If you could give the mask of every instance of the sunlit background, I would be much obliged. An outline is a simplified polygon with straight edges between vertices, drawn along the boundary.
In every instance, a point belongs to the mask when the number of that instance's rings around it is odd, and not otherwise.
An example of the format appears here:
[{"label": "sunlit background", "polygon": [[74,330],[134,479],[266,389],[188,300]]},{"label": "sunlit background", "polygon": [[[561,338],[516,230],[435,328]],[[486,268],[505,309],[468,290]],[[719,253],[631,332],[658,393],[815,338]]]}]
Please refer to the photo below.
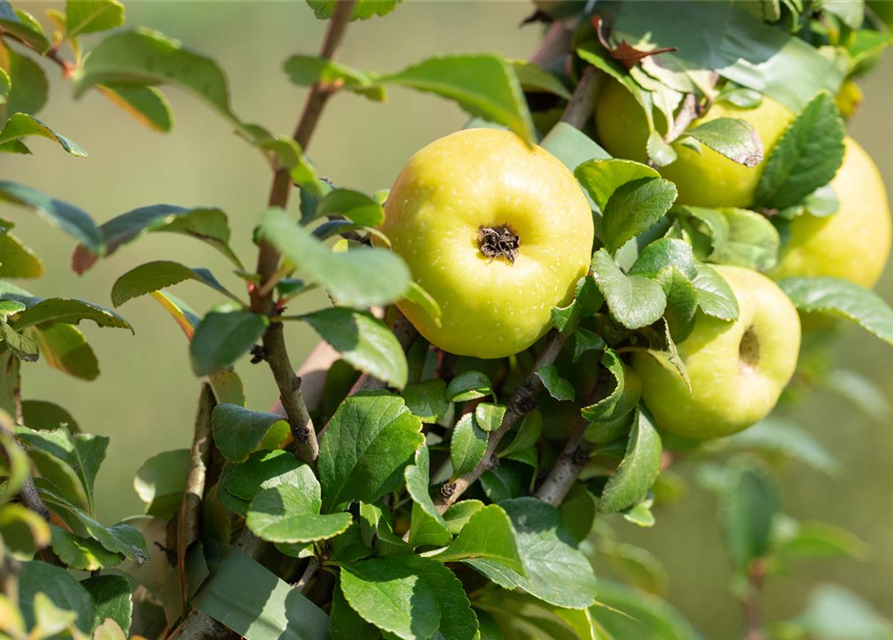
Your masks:
[{"label": "sunlit background", "polygon": [[[160,203],[219,206],[229,214],[235,249],[249,265],[256,256],[249,237],[267,198],[271,174],[260,156],[232,133],[227,123],[195,100],[174,90],[168,92],[176,116],[173,132],[163,135],[149,131],[94,91],[75,103],[56,66],[43,64],[51,81],[51,101],[40,117],[58,131],[82,144],[90,154],[85,160],[69,156],[49,141],[31,142],[33,157],[0,155],[0,176],[33,186],[82,207],[100,222],[136,207]],[[24,397],[57,401],[69,409],[85,431],[112,436],[109,457],[96,483],[100,517],[110,522],[142,509],[132,486],[133,473],[146,458],[160,451],[188,446],[200,383],[191,373],[184,336],[161,308],[148,296],[128,303],[119,311],[132,322],[137,334],[85,325],[85,331],[98,356],[102,374],[93,384],[74,380],[40,363],[24,367]],[[794,416],[836,455],[845,470],[836,480],[794,464],[785,478],[785,511],[799,518],[828,520],[856,532],[873,550],[869,562],[833,561],[770,582],[765,597],[768,620],[792,615],[801,609],[813,582],[835,581],[853,588],[889,617],[893,616],[893,503],[889,497],[893,479],[893,431],[890,424],[874,422],[838,396],[817,394]],[[261,123],[276,133],[291,133],[305,94],[287,81],[281,65],[290,54],[316,52],[324,29],[302,2],[288,2],[126,2],[128,25],[148,25],[216,59],[228,73],[234,109],[245,121]],[[400,167],[416,148],[460,127],[467,118],[456,106],[429,96],[393,88],[385,105],[347,94],[332,100],[309,150],[322,173],[338,184],[370,192],[389,186]],[[508,57],[525,58],[537,46],[539,26],[518,26],[532,8],[525,2],[408,2],[386,18],[350,25],[341,58],[357,68],[391,72],[437,52],[496,51]],[[642,530],[618,520],[617,527],[628,539],[654,551],[670,571],[670,599],[709,638],[735,638],[739,628],[739,607],[725,589],[731,575],[721,547],[713,499],[691,483],[683,502],[658,512],[656,529]],[[49,276],[23,285],[39,295],[77,297],[108,305],[113,280],[129,269],[150,260],[168,259],[211,268],[224,284],[237,291],[242,284],[224,258],[205,245],[171,233],[143,238],[79,278],[68,268],[73,242],[21,210],[4,208],[2,213],[17,222],[17,233],[43,256]],[[864,83],[865,104],[850,125],[850,133],[868,150],[893,189],[893,129],[889,115],[893,97],[893,62],[887,62]],[[893,350],[853,328],[845,332],[838,348],[847,367],[867,374],[893,398]],[[242,362],[239,366],[252,408],[265,410],[277,396],[266,368]],[[218,300],[198,285],[184,284],[175,291],[201,312]],[[313,344],[311,330],[295,327],[289,338],[294,363],[300,363]],[[27,2],[17,4],[38,16],[59,3]],[[879,284],[880,295],[893,302],[893,270]]]}]

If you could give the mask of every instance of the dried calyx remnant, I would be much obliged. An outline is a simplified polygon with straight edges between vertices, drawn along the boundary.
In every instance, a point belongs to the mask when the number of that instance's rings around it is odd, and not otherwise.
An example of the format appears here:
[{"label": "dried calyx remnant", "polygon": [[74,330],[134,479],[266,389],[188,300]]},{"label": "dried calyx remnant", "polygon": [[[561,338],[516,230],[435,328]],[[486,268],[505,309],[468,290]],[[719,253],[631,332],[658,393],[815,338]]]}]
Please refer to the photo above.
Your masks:
[{"label": "dried calyx remnant", "polygon": [[758,338],[752,326],[743,334],[739,349],[739,363],[741,368],[749,370],[756,369],[759,362],[760,347]]},{"label": "dried calyx remnant", "polygon": [[481,226],[478,231],[478,241],[481,252],[487,259],[503,258],[513,264],[519,253],[520,239],[516,232],[508,225],[498,225],[493,227]]}]

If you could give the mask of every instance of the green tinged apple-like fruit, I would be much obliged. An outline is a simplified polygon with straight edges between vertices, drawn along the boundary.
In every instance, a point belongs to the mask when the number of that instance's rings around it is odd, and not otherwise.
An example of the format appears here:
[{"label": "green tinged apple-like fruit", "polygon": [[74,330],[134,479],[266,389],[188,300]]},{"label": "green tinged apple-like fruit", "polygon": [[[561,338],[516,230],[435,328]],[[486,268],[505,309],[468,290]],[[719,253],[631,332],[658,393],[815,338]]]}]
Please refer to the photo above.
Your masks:
[{"label": "green tinged apple-like fruit", "polygon": [[886,191],[881,177],[871,158],[854,139],[847,137],[843,163],[831,183],[839,202],[838,212],[826,217],[818,217],[805,213],[791,220],[788,236],[782,250],[779,265],[768,274],[775,280],[795,276],[818,277],[822,276],[841,278],[869,288],[877,282],[888,260],[891,246],[891,220]]},{"label": "green tinged apple-like fruit", "polygon": [[797,311],[783,291],[771,280],[758,272],[738,267],[718,266],[718,270],[734,291],[739,305],[739,318],[734,321],[724,321],[699,312],[692,333],[677,346],[691,381],[691,392],[677,372],[666,367],[647,352],[634,352],[632,364],[643,383],[643,398],[659,427],[674,434],[694,439],[708,439],[729,435],[745,429],[767,416],[796,369],[800,342],[800,326]]},{"label": "green tinged apple-like fruit", "polygon": [[[701,144],[700,153],[677,142],[672,145],[679,158],[670,165],[658,169],[663,177],[674,182],[679,190],[676,204],[709,207],[748,207],[752,205],[754,192],[762,170],[762,163],[753,168],[737,163]],[[596,128],[599,142],[614,157],[647,162],[646,145],[649,132],[644,112],[626,88],[616,82],[609,82],[600,92],[595,109]],[[693,122],[691,128],[716,118],[729,117],[745,120],[752,125],[760,138],[764,149],[764,158],[768,156],[778,139],[793,119],[795,114],[766,95],[760,105],[753,109],[743,109],[724,101],[715,102],[703,117]],[[656,109],[654,113],[656,128],[662,133],[666,131],[666,121]]]},{"label": "green tinged apple-like fruit", "polygon": [[404,299],[397,306],[427,340],[450,353],[493,359],[513,355],[532,345],[551,326],[551,308],[566,305],[573,297],[577,280],[588,271],[594,235],[591,207],[572,174],[560,161],[541,148],[526,145],[520,137],[505,131],[481,128],[464,130],[439,139],[418,151],[403,168],[388,195],[382,231],[390,238],[393,250],[405,260],[416,282],[431,294],[443,310],[440,325],[418,306]]}]

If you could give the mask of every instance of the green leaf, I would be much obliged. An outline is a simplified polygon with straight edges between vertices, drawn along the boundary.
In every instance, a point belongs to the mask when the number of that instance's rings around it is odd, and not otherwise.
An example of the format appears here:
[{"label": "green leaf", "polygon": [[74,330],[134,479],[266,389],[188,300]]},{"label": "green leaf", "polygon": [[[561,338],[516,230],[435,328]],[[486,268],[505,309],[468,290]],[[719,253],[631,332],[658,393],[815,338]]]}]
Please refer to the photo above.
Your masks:
[{"label": "green leaf", "polygon": [[38,136],[50,139],[60,144],[65,151],[77,157],[87,157],[87,152],[75,142],[55,132],[42,122],[33,116],[23,113],[13,113],[6,121],[0,134],[0,145],[6,144],[19,139],[31,136]]},{"label": "green leaf", "polygon": [[21,360],[28,362],[34,362],[38,360],[39,356],[39,348],[36,342],[29,337],[21,334],[11,327],[4,321],[0,321],[0,344],[3,344],[10,349],[15,356]]},{"label": "green leaf", "polygon": [[702,640],[702,637],[681,614],[664,600],[638,590],[606,580],[601,580],[599,584],[599,603],[590,609],[591,615],[603,629],[608,638],[624,639],[633,638],[644,640]]},{"label": "green leaf", "polygon": [[114,620],[124,633],[125,639],[130,630],[133,606],[131,598],[131,587],[126,577],[114,575],[102,575],[89,578],[81,583],[88,592],[93,600],[95,607],[95,613],[94,624],[98,626],[108,619]]},{"label": "green leaf", "polygon": [[522,562],[511,521],[505,511],[499,505],[490,505],[476,511],[464,526],[455,540],[446,548],[431,556],[442,562],[453,562],[462,560],[482,558],[502,565],[522,576],[526,576],[527,572]]},{"label": "green leaf", "polygon": [[0,201],[25,207],[31,209],[49,223],[77,239],[91,249],[94,253],[101,254],[104,248],[102,235],[89,215],[77,207],[55,199],[33,188],[20,184],[0,179]]},{"label": "green leaf", "polygon": [[735,461],[724,470],[726,475],[720,510],[726,544],[736,570],[743,573],[754,559],[764,556],[769,550],[771,529],[773,520],[780,510],[780,499],[777,481],[770,470],[757,459],[743,458]]},{"label": "green leaf", "polygon": [[[36,114],[43,108],[47,101],[49,86],[46,76],[41,67],[30,58],[18,54],[7,48],[6,51],[9,61],[8,73],[11,81],[11,86],[6,99],[6,113],[13,113],[20,112]],[[29,153],[26,147],[24,153]]]},{"label": "green leaf", "polygon": [[281,484],[261,491],[254,497],[248,510],[246,522],[249,529],[262,539],[274,542],[287,543],[297,543],[310,542],[331,538],[343,532],[352,522],[351,513],[342,513],[319,515],[321,504],[320,488],[311,468],[305,465],[298,469],[296,483],[292,485]]},{"label": "green leaf", "polygon": [[604,299],[597,287],[594,279],[590,274],[578,280],[574,298],[567,307],[553,307],[551,313],[553,326],[564,335],[570,335],[576,331],[580,320],[594,315],[604,303]]},{"label": "green leaf", "polygon": [[34,611],[35,623],[32,634],[38,637],[52,637],[72,628],[73,624],[77,618],[77,613],[56,607],[47,595],[43,593],[36,593],[34,599]]},{"label": "green leaf", "polygon": [[562,401],[573,401],[575,397],[575,393],[573,385],[568,381],[559,375],[557,368],[554,364],[544,366],[536,371],[536,375],[542,382],[544,386],[551,396],[557,400]]},{"label": "green leaf", "polygon": [[726,117],[710,120],[684,132],[683,138],[693,138],[720,154],[739,164],[749,167],[755,167],[763,161],[763,146],[759,136],[751,124],[743,119]]},{"label": "green leaf", "polygon": [[79,98],[92,86],[113,83],[124,83],[132,85],[170,84],[186,90],[205,102],[237,127],[242,128],[242,123],[231,109],[227,79],[217,63],[210,59],[182,48],[179,42],[169,39],[157,31],[141,27],[134,30],[114,33],[95,46],[73,76],[75,98]]},{"label": "green leaf", "polygon": [[45,324],[29,329],[28,333],[37,344],[45,362],[50,366],[76,378],[84,380],[95,380],[99,374],[98,362],[94,352],[81,331],[73,325],[60,323],[53,324]]},{"label": "green leaf", "polygon": [[596,581],[587,558],[577,548],[575,539],[564,526],[560,512],[554,507],[532,497],[525,497],[501,502],[499,506],[507,513],[515,530],[517,546],[528,577],[524,577],[502,565],[486,559],[465,560],[467,563],[504,588],[510,589],[519,587],[536,597],[556,606],[577,609],[587,608],[596,601]]},{"label": "green leaf", "polygon": [[463,475],[475,468],[478,463],[482,460],[487,447],[488,439],[488,434],[476,424],[472,414],[467,413],[460,418],[453,429],[450,444],[450,457],[453,468],[453,475],[457,477]]},{"label": "green leaf", "polygon": [[51,44],[39,23],[29,13],[19,10],[13,11],[8,2],[4,2],[5,7],[0,10],[0,28],[7,32],[16,36],[30,45],[41,55],[45,54],[49,49]]},{"label": "green leaf", "polygon": [[27,628],[32,629],[36,622],[34,599],[38,592],[45,594],[54,605],[62,610],[73,611],[76,615],[75,626],[84,633],[91,633],[94,622],[94,604],[89,594],[79,582],[65,569],[38,561],[22,562],[18,580],[18,603]]},{"label": "green leaf", "polygon": [[536,64],[519,60],[511,62],[522,88],[526,91],[551,93],[567,100],[571,100],[571,94],[559,79]]},{"label": "green leaf", "polygon": [[697,274],[691,245],[682,240],[670,238],[661,238],[643,247],[635,262],[628,271],[628,275],[641,275],[651,278],[655,278],[668,266],[676,267],[686,278],[693,279]]},{"label": "green leaf", "polygon": [[659,55],[661,62],[674,62],[686,69],[718,69],[724,77],[741,85],[772,97],[794,111],[798,111],[817,91],[825,90],[836,95],[846,71],[814,46],[781,28],[764,22],[762,18],[733,3],[690,3],[667,5],[656,3],[652,5],[625,5],[612,14],[612,37],[618,42],[624,39],[630,43],[640,42],[647,37],[650,47],[678,46],[678,51]]},{"label": "green leaf", "polygon": [[71,434],[65,429],[58,429],[51,431],[35,431],[26,427],[17,427],[16,435],[26,446],[46,452],[68,465],[77,473],[91,509],[93,504],[93,489],[96,475],[105,457],[109,441],[109,437],[86,434]]},{"label": "green leaf", "polygon": [[[606,423],[619,420],[635,409],[641,396],[641,383],[637,376],[631,376],[627,380],[626,371],[621,360],[614,350],[606,349],[601,360],[601,364],[614,379],[615,383],[612,390],[606,397],[594,404],[581,408],[581,415],[587,420],[593,423]],[[588,439],[594,442],[599,442],[599,428],[594,425],[587,429],[586,435]]]},{"label": "green leaf", "polygon": [[464,500],[454,503],[444,514],[444,519],[451,534],[458,535],[473,515],[485,507],[483,503],[478,500]]},{"label": "green leaf", "polygon": [[[393,11],[401,0],[358,0],[355,4],[350,17],[350,21],[359,20],[366,20],[376,16],[384,16]],[[307,0],[307,3],[313,11],[316,18],[322,20],[331,18],[337,0]]]},{"label": "green leaf", "polygon": [[1,233],[0,238],[0,277],[7,278],[37,278],[44,275],[44,267],[42,261],[31,249],[26,246],[12,233]]},{"label": "green leaf", "polygon": [[403,396],[405,401],[411,412],[415,415],[424,423],[436,423],[439,418],[446,414],[449,409],[449,402],[446,397],[447,383],[441,379],[433,379],[409,385],[404,389]]},{"label": "green leaf", "polygon": [[662,315],[666,306],[666,297],[660,284],[651,279],[635,275],[628,276],[623,273],[605,249],[600,249],[593,255],[592,268],[597,286],[607,301],[612,317],[625,327],[631,329],[641,328],[658,320]]},{"label": "green leaf", "polygon": [[403,296],[409,285],[409,271],[401,259],[393,253],[379,248],[333,253],[304,229],[292,222],[282,210],[273,208],[265,213],[260,226],[261,235],[294,264],[308,272],[310,279],[327,288],[332,296],[340,305],[362,307],[387,304]]},{"label": "green leaf", "polygon": [[754,194],[754,200],[761,207],[781,209],[794,205],[820,187],[830,182],[842,163],[844,154],[844,125],[832,96],[823,92],[814,97],[780,137],[767,160]]},{"label": "green leaf", "polygon": [[114,553],[107,550],[98,542],[90,538],[86,538],[75,535],[51,524],[52,534],[52,549],[69,568],[85,571],[93,571],[116,566],[124,560],[124,556],[119,553]]},{"label": "green leaf", "polygon": [[697,275],[692,281],[697,292],[697,298],[700,309],[707,315],[725,320],[736,320],[739,312],[737,299],[732,289],[718,271],[706,265],[696,264]]},{"label": "green leaf", "polygon": [[879,613],[864,599],[855,592],[835,584],[821,584],[816,587],[811,596],[806,611],[796,618],[794,622],[797,628],[810,637],[819,640],[846,640],[850,638],[862,638],[876,640],[887,640],[893,636],[893,625]]},{"label": "green leaf", "polygon": [[578,165],[574,170],[575,176],[592,198],[599,210],[604,211],[613,194],[623,185],[642,180],[659,179],[660,175],[657,170],[644,164],[630,160],[609,158],[594,158]]},{"label": "green leaf", "polygon": [[626,451],[620,464],[610,477],[602,493],[598,510],[603,513],[615,513],[631,507],[646,497],[648,491],[659,474],[661,461],[662,446],[660,437],[649,419],[643,412],[639,410],[638,419],[633,422]]},{"label": "green leaf", "polygon": [[341,354],[342,358],[356,369],[368,373],[394,387],[403,389],[407,380],[407,363],[405,354],[397,339],[388,326],[368,313],[342,307],[323,309],[300,317],[311,325],[322,338]]},{"label": "green leaf", "polygon": [[508,445],[499,452],[500,457],[510,456],[512,454],[520,452],[534,446],[539,439],[542,429],[543,422],[542,415],[537,409],[525,415],[514,437]]},{"label": "green leaf", "polygon": [[607,159],[611,156],[587,135],[569,123],[559,121],[540,142],[540,146],[557,158],[572,172],[581,164],[586,161],[595,158]]},{"label": "green leaf", "polygon": [[597,500],[582,482],[575,482],[562,502],[560,508],[565,526],[577,541],[582,541],[587,539],[593,528],[597,512]]},{"label": "green leaf", "polygon": [[603,558],[615,574],[622,578],[632,586],[657,596],[666,596],[669,579],[665,568],[659,559],[647,550],[633,545],[616,542],[605,539],[600,541],[598,548],[599,557]]},{"label": "green leaf", "polygon": [[381,205],[372,198],[360,192],[347,189],[336,189],[324,196],[317,209],[317,216],[326,216],[341,215],[358,224],[373,227],[377,226],[384,221],[384,212]]},{"label": "green leaf", "polygon": [[677,268],[673,266],[669,266],[662,270],[656,279],[661,284],[667,299],[667,303],[664,313],[664,319],[669,333],[672,341],[681,342],[687,338],[693,329],[698,305],[698,292],[691,280]]},{"label": "green leaf", "polygon": [[406,300],[418,306],[428,314],[434,322],[437,327],[441,327],[441,319],[442,311],[438,302],[425,290],[415,282],[411,281],[404,295]]},{"label": "green leaf", "polygon": [[190,453],[187,448],[158,453],[146,460],[137,472],[134,481],[134,489],[146,507],[145,513],[161,518],[169,518],[178,512],[186,483]]},{"label": "green leaf", "polygon": [[83,510],[75,506],[60,496],[43,487],[40,494],[48,504],[54,507],[54,511],[58,514],[60,510],[66,512],[80,523],[89,536],[100,543],[106,550],[116,553],[121,553],[138,566],[146,562],[149,554],[145,539],[139,531],[133,527],[122,523],[107,528]]},{"label": "green leaf", "polygon": [[[327,640],[329,622],[326,614],[298,591],[261,565],[239,551],[233,551],[218,566],[199,592],[194,602],[196,608],[248,640]],[[233,593],[238,593],[239,597],[233,600]]]},{"label": "green leaf", "polygon": [[387,558],[361,561],[341,568],[341,589],[350,606],[365,619],[380,628],[401,638],[412,640],[419,638],[441,637],[445,640],[474,640],[477,636],[477,621],[461,583],[451,571],[442,564],[434,560],[413,555],[400,555]]},{"label": "green leaf", "polygon": [[333,592],[331,609],[329,621],[329,635],[332,640],[356,640],[360,638],[371,640],[381,640],[381,634],[378,629],[361,618],[350,606],[344,597],[340,587],[336,587]]},{"label": "green leaf", "polygon": [[435,505],[429,493],[430,477],[430,460],[428,446],[423,444],[416,452],[414,463],[405,467],[404,474],[407,490],[416,505],[445,532],[447,532],[446,522]]},{"label": "green leaf", "polygon": [[841,471],[841,465],[810,433],[796,424],[785,419],[773,416],[767,418],[744,431],[729,437],[726,441],[727,445],[737,449],[779,454],[801,462],[816,470],[835,477]]},{"label": "green leaf", "polygon": [[[66,5],[66,35],[68,39],[74,38],[81,34],[110,30],[122,25],[124,21],[124,6],[115,0],[67,0]],[[128,627],[121,625],[123,630],[127,631]]]},{"label": "green leaf", "polygon": [[172,108],[164,94],[155,87],[114,83],[103,85],[97,85],[98,89],[115,104],[134,117],[145,126],[153,130],[164,133],[169,132],[173,125],[173,119]]},{"label": "green leaf", "polygon": [[845,280],[825,277],[815,278],[796,277],[783,279],[778,283],[799,310],[807,312],[822,312],[833,316],[846,318],[855,322],[889,344],[893,344],[893,311],[876,293]]},{"label": "green leaf", "polygon": [[384,89],[375,85],[375,80],[374,76],[329,59],[305,55],[294,55],[285,62],[284,69],[291,82],[299,86],[310,86],[318,82],[330,85],[336,85],[340,87],[366,96],[373,100],[384,101],[385,97]]},{"label": "green leaf", "polygon": [[22,407],[23,423],[30,428],[36,430],[52,430],[65,427],[72,433],[78,433],[80,430],[77,422],[71,414],[64,408],[51,402],[38,400],[23,400]]},{"label": "green leaf", "polygon": [[493,467],[481,476],[480,485],[488,499],[492,502],[496,503],[520,497],[527,493],[527,483],[523,474],[521,464],[504,460],[498,465]]},{"label": "green leaf", "polygon": [[475,407],[474,414],[474,419],[477,425],[484,431],[489,432],[497,430],[501,425],[506,411],[506,407],[502,405],[482,402]]},{"label": "green leaf", "polygon": [[828,523],[818,522],[804,522],[788,521],[784,531],[779,534],[777,524],[773,534],[772,549],[769,556],[769,571],[776,574],[783,574],[797,567],[800,562],[810,560],[846,557],[863,561],[868,555],[868,549],[865,543],[849,531]]},{"label": "green leaf", "polygon": [[381,392],[361,392],[346,399],[331,418],[329,425],[321,439],[318,467],[324,498],[324,511],[330,511],[339,504],[356,500],[371,503],[383,495],[398,488],[402,484],[404,467],[411,463],[416,450],[424,441],[420,422],[409,410],[400,397]]},{"label": "green leaf", "polygon": [[242,303],[236,296],[223,287],[210,271],[204,268],[190,268],[176,262],[166,261],[154,261],[135,268],[118,278],[112,288],[111,296],[113,304],[117,307],[134,298],[189,280],[200,282],[231,299],[238,304]]},{"label": "green leaf", "polygon": [[304,481],[298,471],[303,464],[290,453],[280,449],[270,451],[264,450],[253,452],[245,462],[238,464],[231,468],[221,482],[221,488],[236,497],[250,502],[260,491],[284,484],[295,486]]},{"label": "green leaf", "polygon": [[[106,246],[106,256],[113,254],[118,248],[152,232],[169,232],[178,233],[199,239],[209,244],[230,259],[237,267],[242,268],[242,264],[229,247],[230,232],[226,215],[220,209],[203,207],[189,209],[171,205],[154,205],[135,209],[120,215],[102,224],[99,229]],[[83,273],[95,263],[98,257],[96,251],[88,246],[81,245],[76,248],[72,258],[72,267],[78,273]]]},{"label": "green leaf", "polygon": [[777,264],[780,241],[778,232],[772,223],[762,215],[745,209],[725,208],[720,210],[728,222],[728,239],[710,255],[710,262],[734,265],[766,272]]},{"label": "green leaf", "polygon": [[196,329],[190,345],[190,352],[192,367],[196,376],[205,376],[222,370],[230,366],[238,359],[249,352],[252,347],[260,340],[269,324],[269,319],[264,316],[241,310],[211,311],[202,320]]},{"label": "green leaf", "polygon": [[645,231],[669,211],[677,195],[675,184],[660,178],[656,170],[642,164],[627,160],[595,159],[584,163],[576,168],[575,175],[602,211],[602,237],[608,251],[614,253],[628,240]]},{"label": "green leaf", "polygon": [[76,299],[60,298],[50,298],[46,299],[32,298],[27,302],[28,309],[19,314],[14,324],[15,330],[23,330],[29,327],[53,322],[71,324],[78,324],[81,320],[88,319],[93,321],[100,327],[124,328],[133,331],[132,327],[125,319],[115,312],[95,304]]},{"label": "green leaf", "polygon": [[534,138],[534,128],[519,81],[511,64],[498,56],[490,54],[458,54],[431,58],[397,73],[380,76],[378,80],[381,84],[395,85],[433,93],[454,101],[469,114],[506,126],[530,144]]},{"label": "green leaf", "polygon": [[283,416],[276,414],[249,410],[234,404],[221,403],[215,407],[212,416],[212,426],[215,444],[225,458],[232,462],[241,462],[247,459],[250,453],[256,450],[274,429],[282,440],[289,431],[288,424]]},{"label": "green leaf", "polygon": [[446,395],[447,400],[451,402],[463,402],[487,396],[493,394],[493,389],[491,381],[486,374],[474,370],[463,372],[455,376],[450,382],[447,388]]}]

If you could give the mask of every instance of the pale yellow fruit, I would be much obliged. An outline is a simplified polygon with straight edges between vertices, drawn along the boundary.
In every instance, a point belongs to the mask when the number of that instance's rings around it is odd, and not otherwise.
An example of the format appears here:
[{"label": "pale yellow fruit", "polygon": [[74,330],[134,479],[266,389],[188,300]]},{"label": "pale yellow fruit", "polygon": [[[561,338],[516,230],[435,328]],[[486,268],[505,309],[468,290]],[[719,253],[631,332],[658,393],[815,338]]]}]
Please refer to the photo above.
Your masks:
[{"label": "pale yellow fruit", "polygon": [[739,317],[734,321],[723,321],[698,312],[693,332],[677,346],[691,381],[691,392],[676,371],[668,369],[647,352],[635,352],[632,365],[642,380],[643,399],[661,429],[689,438],[707,439],[725,436],[742,430],[765,418],[775,406],[783,389],[789,382],[796,368],[801,335],[797,311],[789,299],[775,283],[757,271],[731,266],[715,267],[730,285],[738,301]]},{"label": "pale yellow fruit", "polygon": [[[551,308],[567,304],[572,299],[577,280],[587,272],[591,258],[594,233],[590,206],[573,175],[560,161],[541,148],[528,146],[515,134],[495,129],[468,129],[444,137],[419,150],[402,170],[388,195],[385,207],[386,218],[381,227],[412,272],[414,279],[435,298],[442,310],[441,327],[420,307],[405,300],[397,305],[427,340],[450,353],[486,358],[506,357],[528,348],[551,326]],[[514,262],[504,257],[485,257],[480,244],[481,228],[507,227],[520,243]]]},{"label": "pale yellow fruit", "polygon": [[794,276],[842,278],[868,288],[873,287],[882,273],[889,257],[891,245],[891,220],[886,191],[881,177],[871,158],[854,139],[847,137],[844,161],[831,183],[839,201],[839,210],[831,216],[821,217],[804,214],[791,221],[788,238],[784,246],[779,264],[769,275],[776,280]]},{"label": "pale yellow fruit", "polygon": [[[765,162],[752,167],[736,163],[701,144],[700,153],[677,142],[672,145],[679,157],[670,165],[659,169],[662,176],[674,182],[679,190],[677,204],[710,207],[750,207],[753,203],[753,196]],[[595,118],[599,142],[613,156],[643,162],[647,162],[646,147],[648,132],[645,114],[630,93],[618,82],[610,82],[601,90],[595,109]],[[768,156],[780,136],[794,117],[792,111],[765,95],[756,109],[743,109],[722,101],[714,103],[704,116],[692,123],[691,128],[720,117],[739,118],[751,124],[760,138],[764,149],[764,158]],[[665,119],[655,109],[655,121],[659,132],[666,132]]]}]

